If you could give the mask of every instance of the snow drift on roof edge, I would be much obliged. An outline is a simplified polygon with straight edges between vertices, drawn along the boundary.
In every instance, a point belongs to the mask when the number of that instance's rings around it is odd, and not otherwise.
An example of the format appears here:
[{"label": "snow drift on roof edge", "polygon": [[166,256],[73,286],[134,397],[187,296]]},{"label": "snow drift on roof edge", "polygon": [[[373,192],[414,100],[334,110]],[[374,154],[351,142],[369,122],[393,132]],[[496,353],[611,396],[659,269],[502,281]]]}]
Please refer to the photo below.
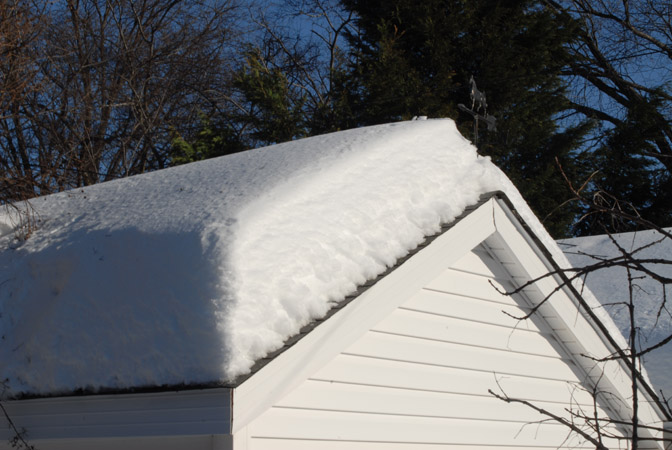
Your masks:
[{"label": "snow drift on roof edge", "polygon": [[[1,375],[7,378],[8,393],[50,394],[75,390],[206,383],[230,380],[249,371],[254,361],[274,350],[307,323],[324,315],[330,306],[367,279],[375,277],[444,224],[451,221],[485,192],[503,189],[547,246],[555,246],[507,178],[487,158],[479,157],[449,119],[398,123],[335,133],[241,153],[37,199],[32,203],[44,224],[23,246],[0,253],[0,332],[4,339],[0,345]],[[11,237],[5,235],[0,244],[5,249]]]}]

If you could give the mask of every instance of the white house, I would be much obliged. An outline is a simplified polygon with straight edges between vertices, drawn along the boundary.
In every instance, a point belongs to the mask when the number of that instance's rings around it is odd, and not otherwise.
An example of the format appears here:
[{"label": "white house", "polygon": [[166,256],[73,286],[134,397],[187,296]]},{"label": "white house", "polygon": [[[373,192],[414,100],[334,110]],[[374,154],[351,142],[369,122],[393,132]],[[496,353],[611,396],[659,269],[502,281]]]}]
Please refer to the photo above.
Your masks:
[{"label": "white house", "polygon": [[[564,256],[502,173],[463,139],[450,120],[428,120],[371,127],[297,141],[37,199],[32,203],[41,227],[25,243],[14,240],[11,217],[4,218],[0,288],[0,372],[5,381],[3,406],[15,427],[3,426],[0,437],[5,442],[24,429],[26,441],[40,449],[391,449],[596,448],[586,437],[596,435],[580,416],[607,418],[629,424],[632,410],[632,380],[622,361],[596,362],[625,344],[616,327],[589,293],[580,293],[560,275],[545,277],[514,295],[504,293],[568,264]],[[649,386],[638,383],[641,448],[662,448],[660,430],[668,419]],[[628,425],[599,423],[608,448],[627,448]],[[576,431],[539,413],[533,406],[574,422]],[[489,391],[530,404],[508,403],[494,397]],[[518,319],[534,310],[529,320]]]}]

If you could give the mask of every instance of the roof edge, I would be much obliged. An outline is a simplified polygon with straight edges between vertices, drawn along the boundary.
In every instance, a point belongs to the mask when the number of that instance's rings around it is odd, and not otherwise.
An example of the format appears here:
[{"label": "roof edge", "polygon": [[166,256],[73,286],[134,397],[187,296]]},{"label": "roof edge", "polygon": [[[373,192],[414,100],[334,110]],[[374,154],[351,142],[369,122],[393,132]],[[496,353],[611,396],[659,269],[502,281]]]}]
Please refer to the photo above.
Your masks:
[{"label": "roof edge", "polygon": [[237,387],[255,374],[271,361],[290,348],[315,328],[330,318],[347,305],[372,287],[395,270],[404,263],[430,244],[436,239],[453,227],[464,218],[494,197],[501,195],[506,196],[502,191],[491,191],[480,196],[477,202],[469,206],[458,216],[452,221],[441,225],[439,231],[431,235],[425,236],[424,240],[417,246],[409,251],[406,255],[400,258],[391,266],[374,278],[369,280],[357,287],[357,289],[340,301],[335,303],[333,307],[328,311],[324,317],[312,321],[306,325],[295,335],[289,338],[282,347],[269,354],[265,357],[257,361],[252,367],[250,373],[237,377],[230,383],[230,387]]},{"label": "roof edge", "polygon": [[[620,364],[625,365],[628,357],[623,348],[617,343],[612,334],[597,315],[581,293],[577,289],[570,280],[566,274],[567,270],[562,268],[547,247],[520,214],[513,203],[504,192],[498,191],[492,195],[503,202],[511,212],[519,223],[529,238],[560,279],[562,283],[577,302],[580,307],[583,308],[590,319],[598,329],[600,333],[612,349],[612,354],[618,354]],[[656,392],[640,371],[636,369],[635,374],[639,385],[650,397],[653,402],[662,414],[663,418],[667,421],[672,421],[672,416]],[[629,376],[631,372],[629,367],[622,368]]]},{"label": "roof edge", "polygon": [[[618,355],[625,359],[627,356],[598,316],[594,312],[588,303],[573,285],[550,251],[520,214],[511,200],[502,190],[483,193],[476,202],[466,208],[462,213],[449,223],[442,224],[439,231],[426,237],[421,243],[373,279],[368,280],[340,301],[335,303],[324,317],[312,321],[291,337],[281,347],[258,360],[247,374],[239,376],[229,382],[217,381],[191,384],[185,383],[156,386],[149,385],[125,388],[104,388],[90,389],[84,388],[69,392],[61,392],[50,394],[29,394],[23,393],[3,400],[18,400],[44,398],[71,397],[171,392],[225,388],[234,389],[256,374],[277,357],[292,347],[312,331],[395,270],[400,266],[485,203],[494,198],[503,202],[519,224],[527,236],[558,276],[579,305],[583,308],[602,336]],[[651,398],[667,421],[672,421],[672,418],[660,399],[643,375],[638,370],[636,374],[638,383]]]},{"label": "roof edge", "polygon": [[327,320],[377,283],[440,236],[453,227],[472,212],[494,197],[506,196],[502,191],[491,191],[481,195],[475,203],[467,207],[462,213],[449,223],[441,224],[440,230],[433,234],[426,236],[422,242],[373,279],[368,280],[340,301],[334,303],[324,317],[314,320],[302,327],[298,333],[290,337],[281,347],[255,362],[249,373],[241,375],[230,381],[216,381],[201,383],[190,383],[169,384],[157,386],[151,385],[122,388],[111,388],[107,387],[95,388],[83,388],[66,392],[56,392],[48,394],[40,394],[20,393],[14,396],[2,398],[2,401],[46,398],[91,396],[104,395],[118,395],[138,393],[153,393],[224,388],[236,388],[258,372],[270,362],[293,346],[314,329]]}]

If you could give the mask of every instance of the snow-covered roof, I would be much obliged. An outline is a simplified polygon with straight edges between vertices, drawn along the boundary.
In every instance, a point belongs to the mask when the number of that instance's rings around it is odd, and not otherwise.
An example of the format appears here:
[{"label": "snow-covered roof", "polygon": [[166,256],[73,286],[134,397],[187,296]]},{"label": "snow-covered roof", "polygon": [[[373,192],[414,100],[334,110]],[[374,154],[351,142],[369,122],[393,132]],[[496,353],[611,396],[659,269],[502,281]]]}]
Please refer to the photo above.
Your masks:
[{"label": "snow-covered roof", "polygon": [[268,147],[52,195],[30,201],[41,226],[22,244],[14,241],[9,215],[0,220],[0,269],[0,376],[6,379],[6,395],[21,394],[46,395],[72,391],[224,383],[248,372],[255,361],[272,351],[367,280],[375,277],[477,201],[482,193],[501,189],[551,252],[558,249],[507,178],[486,158],[480,156],[449,119],[397,123],[341,132]]},{"label": "snow-covered roof", "polygon": [[[669,260],[672,256],[672,239],[667,238],[654,229],[629,233],[583,237],[557,241],[560,247],[565,253],[571,264],[576,267],[590,266],[603,260],[619,257],[623,255],[611,237],[625,250],[642,260],[652,260],[656,259]],[[660,307],[664,296],[664,286],[649,276],[637,270],[632,270],[636,325],[639,327],[642,346],[651,345],[672,334],[672,316],[669,305],[661,311]],[[629,335],[630,319],[626,305],[629,300],[628,278],[626,268],[619,266],[596,270],[588,275],[585,281],[589,289],[604,305],[625,337]],[[645,364],[653,385],[658,389],[662,389],[667,396],[672,395],[672,346],[667,345],[645,356]],[[672,278],[672,264],[644,264],[650,269],[664,277]],[[672,232],[670,227],[666,232]],[[669,300],[669,288],[667,294]]]}]

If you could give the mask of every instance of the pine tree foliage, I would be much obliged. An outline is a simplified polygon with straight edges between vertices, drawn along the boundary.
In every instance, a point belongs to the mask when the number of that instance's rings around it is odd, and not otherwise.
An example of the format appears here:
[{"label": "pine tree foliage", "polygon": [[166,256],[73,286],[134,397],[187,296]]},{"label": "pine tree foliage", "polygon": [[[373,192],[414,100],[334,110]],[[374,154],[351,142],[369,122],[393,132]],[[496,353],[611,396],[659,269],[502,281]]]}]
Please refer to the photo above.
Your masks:
[{"label": "pine tree foliage", "polygon": [[582,137],[591,126],[587,121],[571,127],[559,128],[558,119],[569,107],[564,95],[566,87],[559,73],[569,57],[565,45],[574,38],[577,24],[566,16],[561,16],[533,1],[429,0],[420,4],[407,0],[343,0],[344,5],[357,14],[358,33],[351,35],[354,70],[358,83],[356,90],[361,93],[360,106],[355,113],[359,124],[370,124],[411,118],[416,115],[455,118],[464,135],[474,137],[472,116],[458,112],[457,104],[462,103],[470,107],[468,79],[473,75],[480,90],[486,93],[489,113],[497,118],[497,132],[479,131],[479,150],[494,159],[508,174],[540,217],[551,216],[545,224],[556,237],[569,234],[577,211],[570,205],[559,206],[570,195],[555,165],[556,157],[570,176],[579,177],[584,174],[583,156],[578,150]]},{"label": "pine tree foliage", "polygon": [[[214,125],[238,141],[238,146],[230,147],[234,152],[238,147],[251,148],[354,127],[352,108],[357,103],[350,88],[351,76],[346,65],[346,51],[341,48],[345,31],[352,22],[351,14],[346,13],[336,0],[290,0],[277,5],[269,2],[262,10],[251,10],[255,31],[248,42],[243,44],[243,56],[232,73],[233,90],[229,95],[228,107],[219,110],[208,117],[211,130]],[[216,135],[205,133],[201,123],[197,131],[175,142],[178,156],[185,144],[211,146],[210,140],[220,138]],[[309,23],[310,33],[303,30]]]},{"label": "pine tree foliage", "polygon": [[235,77],[235,86],[239,89],[248,105],[248,113],[239,118],[252,129],[251,137],[254,141],[268,144],[283,142],[306,136],[304,121],[303,107],[306,102],[306,95],[300,91],[292,88],[287,75],[280,67],[271,65],[259,47],[247,51],[246,64]]},{"label": "pine tree foliage", "polygon": [[[475,139],[472,116],[459,110],[458,103],[470,105],[468,81],[472,75],[487,96],[487,113],[497,118],[497,132],[479,131],[478,147],[481,153],[493,157],[517,185],[538,215],[549,218],[546,225],[555,236],[569,235],[579,211],[574,205],[562,203],[570,194],[556,166],[558,160],[572,181],[587,176],[586,156],[577,150],[591,125],[588,121],[569,126],[559,126],[559,119],[570,107],[565,97],[566,87],[560,71],[568,62],[567,45],[575,38],[577,22],[534,0],[428,0],[419,4],[408,0],[344,0],[340,1],[294,0],[290,5],[310,18],[321,39],[317,44],[303,35],[293,35],[279,22],[275,23],[264,14],[258,20],[262,37],[248,46],[245,61],[235,76],[235,107],[212,122],[233,123],[243,147],[254,147],[341,129],[407,119],[420,115],[455,118],[464,135]],[[347,47],[340,39],[344,34],[349,38]]]},{"label": "pine tree foliage", "polygon": [[577,224],[577,234],[584,235],[600,234],[606,232],[615,233],[642,230],[642,224],[635,220],[627,220],[628,216],[644,218],[649,222],[666,226],[672,223],[672,178],[668,169],[652,156],[656,151],[647,130],[651,125],[640,112],[634,111],[619,126],[611,128],[604,133],[600,142],[593,154],[593,174],[588,190],[590,194],[598,198],[606,194],[613,209],[628,213],[621,215],[614,214],[611,220],[585,220]]},{"label": "pine tree foliage", "polygon": [[231,125],[222,123],[218,124],[214,124],[212,120],[202,113],[200,123],[192,137],[188,140],[180,134],[177,130],[173,130],[172,146],[171,153],[171,161],[174,166],[212,158],[242,151],[247,148],[240,139],[239,134]]}]

